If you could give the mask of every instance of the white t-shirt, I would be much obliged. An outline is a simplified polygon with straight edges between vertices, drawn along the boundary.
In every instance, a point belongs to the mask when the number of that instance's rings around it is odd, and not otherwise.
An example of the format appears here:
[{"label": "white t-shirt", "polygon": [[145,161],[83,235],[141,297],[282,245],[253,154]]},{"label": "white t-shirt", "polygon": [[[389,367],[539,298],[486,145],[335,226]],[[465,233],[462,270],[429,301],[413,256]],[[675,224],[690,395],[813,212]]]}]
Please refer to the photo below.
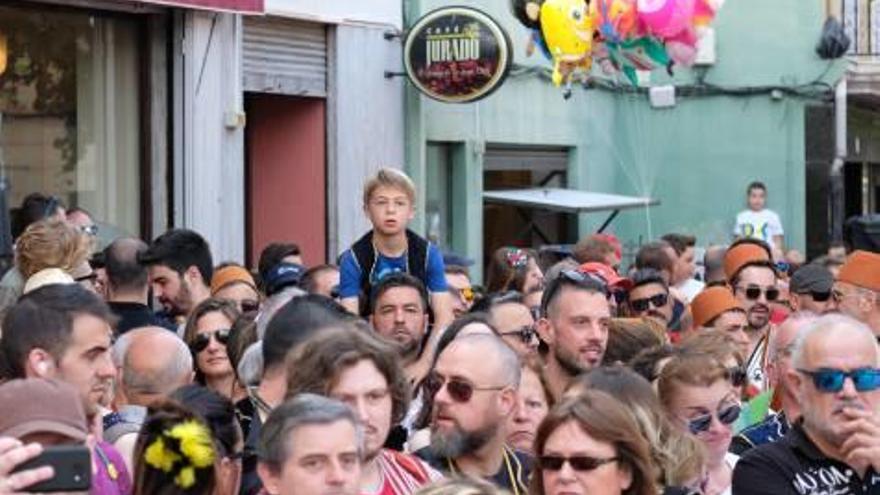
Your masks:
[{"label": "white t-shirt", "polygon": [[690,304],[697,295],[705,289],[705,283],[702,282],[693,278],[690,278],[681,284],[675,287],[683,297],[686,303]]},{"label": "white t-shirt", "polygon": [[775,236],[781,236],[785,234],[779,216],[773,211],[768,209],[764,209],[760,211],[746,210],[741,212],[737,215],[734,236],[739,237],[758,238],[771,245]]}]

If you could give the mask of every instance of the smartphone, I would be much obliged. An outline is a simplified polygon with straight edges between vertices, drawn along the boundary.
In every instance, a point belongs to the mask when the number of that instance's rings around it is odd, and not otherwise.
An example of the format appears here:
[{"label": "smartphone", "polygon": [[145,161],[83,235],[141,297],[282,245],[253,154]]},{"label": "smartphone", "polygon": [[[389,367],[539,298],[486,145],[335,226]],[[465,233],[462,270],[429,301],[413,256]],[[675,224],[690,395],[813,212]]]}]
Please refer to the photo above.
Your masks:
[{"label": "smartphone", "polygon": [[54,477],[23,489],[28,492],[62,492],[89,491],[91,484],[92,465],[90,452],[87,447],[80,445],[59,445],[57,446],[44,446],[43,452],[37,457],[16,467],[13,472],[17,472],[50,465],[54,470]]}]

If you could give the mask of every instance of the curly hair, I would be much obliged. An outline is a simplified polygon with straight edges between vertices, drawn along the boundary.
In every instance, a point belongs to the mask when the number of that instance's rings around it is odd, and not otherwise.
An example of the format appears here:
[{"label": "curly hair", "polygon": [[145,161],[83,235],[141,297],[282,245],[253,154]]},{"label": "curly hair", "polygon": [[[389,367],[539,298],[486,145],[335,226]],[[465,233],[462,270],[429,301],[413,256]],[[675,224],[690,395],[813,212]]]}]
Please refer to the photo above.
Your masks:
[{"label": "curly hair", "polygon": [[58,268],[70,273],[88,260],[93,246],[92,241],[89,237],[64,221],[57,219],[48,219],[36,222],[27,227],[16,243],[15,263],[25,280],[40,271],[49,268]]},{"label": "curly hair", "polygon": [[342,372],[363,360],[370,360],[387,381],[390,396],[392,400],[392,424],[402,420],[408,409],[411,395],[411,388],[394,349],[389,345],[370,334],[348,327],[330,330],[309,340],[291,356],[287,364],[287,399],[291,398],[298,394],[307,393],[329,396],[332,389],[338,381]]}]

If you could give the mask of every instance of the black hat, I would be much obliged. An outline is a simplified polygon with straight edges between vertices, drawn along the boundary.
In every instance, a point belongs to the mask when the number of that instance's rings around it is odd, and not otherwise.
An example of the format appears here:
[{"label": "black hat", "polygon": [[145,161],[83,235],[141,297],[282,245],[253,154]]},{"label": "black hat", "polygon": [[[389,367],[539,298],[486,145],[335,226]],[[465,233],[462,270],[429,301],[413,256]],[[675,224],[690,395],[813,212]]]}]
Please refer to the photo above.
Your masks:
[{"label": "black hat", "polygon": [[306,270],[304,266],[295,263],[281,262],[276,265],[267,271],[263,278],[267,296],[271,296],[290,286],[297,286]]},{"label": "black hat", "polygon": [[803,266],[797,270],[791,278],[789,284],[790,292],[796,294],[804,294],[812,292],[830,292],[834,282],[834,278],[831,272],[825,267],[816,263],[812,263]]}]

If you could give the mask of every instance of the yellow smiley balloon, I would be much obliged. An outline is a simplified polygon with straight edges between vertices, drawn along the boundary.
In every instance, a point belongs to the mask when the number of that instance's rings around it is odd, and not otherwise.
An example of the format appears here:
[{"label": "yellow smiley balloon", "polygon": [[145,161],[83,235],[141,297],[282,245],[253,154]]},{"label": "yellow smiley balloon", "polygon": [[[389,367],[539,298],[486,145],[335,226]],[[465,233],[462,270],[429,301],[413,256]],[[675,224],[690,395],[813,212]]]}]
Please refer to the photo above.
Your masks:
[{"label": "yellow smiley balloon", "polygon": [[570,81],[571,74],[575,68],[582,68],[589,69],[593,34],[593,23],[588,11],[588,6],[584,0],[546,0],[541,7],[540,18],[543,36],[554,62],[553,81],[558,87],[564,79]]}]

